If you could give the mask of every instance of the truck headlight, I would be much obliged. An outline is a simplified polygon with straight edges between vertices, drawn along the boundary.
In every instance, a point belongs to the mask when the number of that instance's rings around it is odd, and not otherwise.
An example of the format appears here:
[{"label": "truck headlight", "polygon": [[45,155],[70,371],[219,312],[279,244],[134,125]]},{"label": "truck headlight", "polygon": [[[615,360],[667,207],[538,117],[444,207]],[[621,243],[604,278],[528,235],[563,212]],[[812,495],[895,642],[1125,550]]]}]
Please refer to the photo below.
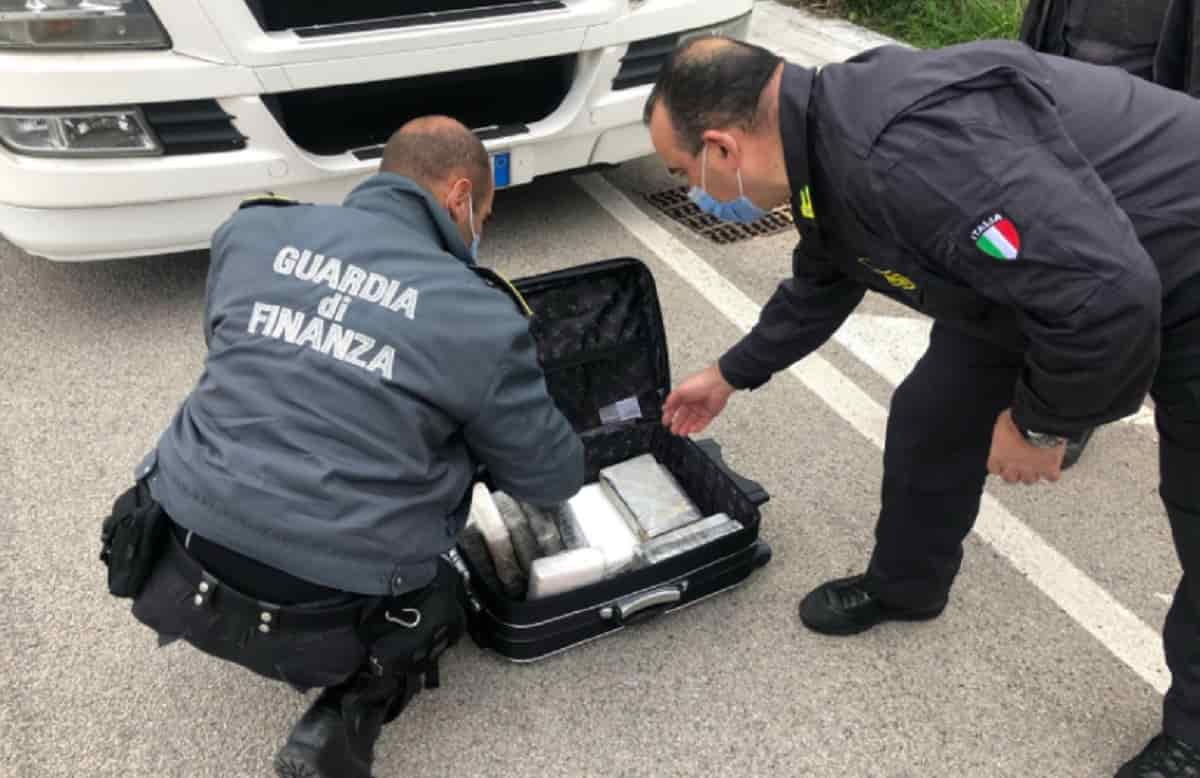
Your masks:
[{"label": "truck headlight", "polygon": [[0,0],[0,49],[15,49],[164,48],[169,47],[169,40],[163,28],[145,0]]},{"label": "truck headlight", "polygon": [[0,112],[0,143],[17,153],[33,156],[73,157],[86,156],[148,156],[161,154],[161,147],[149,128],[138,109],[123,109],[6,113]]}]

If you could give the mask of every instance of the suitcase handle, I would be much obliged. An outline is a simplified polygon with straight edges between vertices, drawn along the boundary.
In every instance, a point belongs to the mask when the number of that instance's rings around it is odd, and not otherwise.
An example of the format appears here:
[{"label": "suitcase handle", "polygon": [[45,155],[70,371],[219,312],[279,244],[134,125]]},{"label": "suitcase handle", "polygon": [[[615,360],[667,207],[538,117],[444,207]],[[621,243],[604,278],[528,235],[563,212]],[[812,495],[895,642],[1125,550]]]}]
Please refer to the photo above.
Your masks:
[{"label": "suitcase handle", "polygon": [[686,588],[686,581],[678,584],[665,586],[632,595],[602,609],[600,615],[607,620],[613,620],[622,625],[629,625],[648,620],[660,614],[682,600],[683,593]]},{"label": "suitcase handle", "polygon": [[742,476],[724,461],[720,444],[715,439],[707,438],[695,441],[697,447],[701,449],[716,466],[727,474],[746,494],[752,503],[757,507],[762,505],[769,501],[769,494],[760,483]]}]

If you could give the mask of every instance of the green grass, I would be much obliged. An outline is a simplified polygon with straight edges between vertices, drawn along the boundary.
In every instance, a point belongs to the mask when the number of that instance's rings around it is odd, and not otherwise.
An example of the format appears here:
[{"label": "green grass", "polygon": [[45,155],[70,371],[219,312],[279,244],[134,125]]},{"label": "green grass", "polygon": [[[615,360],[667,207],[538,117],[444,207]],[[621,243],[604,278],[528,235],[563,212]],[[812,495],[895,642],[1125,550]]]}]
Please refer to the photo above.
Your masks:
[{"label": "green grass", "polygon": [[1026,0],[828,0],[796,3],[812,6],[844,17],[855,23],[918,47],[926,48],[988,38],[1016,38]]}]

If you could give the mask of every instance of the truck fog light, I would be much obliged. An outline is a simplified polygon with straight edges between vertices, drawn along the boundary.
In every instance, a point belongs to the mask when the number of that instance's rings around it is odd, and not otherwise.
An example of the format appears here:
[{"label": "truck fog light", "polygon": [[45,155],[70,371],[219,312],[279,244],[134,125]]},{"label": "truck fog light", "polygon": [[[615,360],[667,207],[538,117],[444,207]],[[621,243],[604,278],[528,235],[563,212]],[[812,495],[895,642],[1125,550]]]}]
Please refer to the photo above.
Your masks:
[{"label": "truck fog light", "polygon": [[99,111],[24,112],[0,112],[0,143],[16,153],[34,156],[147,156],[161,154],[161,147],[136,108]]}]

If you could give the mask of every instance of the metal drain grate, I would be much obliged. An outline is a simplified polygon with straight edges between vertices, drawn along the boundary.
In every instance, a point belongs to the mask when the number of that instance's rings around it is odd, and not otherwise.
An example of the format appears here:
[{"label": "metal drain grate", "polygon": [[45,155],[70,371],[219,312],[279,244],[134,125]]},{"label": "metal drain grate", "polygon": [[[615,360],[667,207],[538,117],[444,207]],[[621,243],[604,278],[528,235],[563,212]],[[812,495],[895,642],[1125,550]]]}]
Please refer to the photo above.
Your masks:
[{"label": "metal drain grate", "polygon": [[688,187],[679,187],[645,195],[648,202],[662,213],[693,232],[719,244],[728,244],[754,238],[774,235],[792,228],[794,224],[789,206],[781,206],[769,212],[757,221],[746,225],[721,221],[704,213],[688,198]]}]

